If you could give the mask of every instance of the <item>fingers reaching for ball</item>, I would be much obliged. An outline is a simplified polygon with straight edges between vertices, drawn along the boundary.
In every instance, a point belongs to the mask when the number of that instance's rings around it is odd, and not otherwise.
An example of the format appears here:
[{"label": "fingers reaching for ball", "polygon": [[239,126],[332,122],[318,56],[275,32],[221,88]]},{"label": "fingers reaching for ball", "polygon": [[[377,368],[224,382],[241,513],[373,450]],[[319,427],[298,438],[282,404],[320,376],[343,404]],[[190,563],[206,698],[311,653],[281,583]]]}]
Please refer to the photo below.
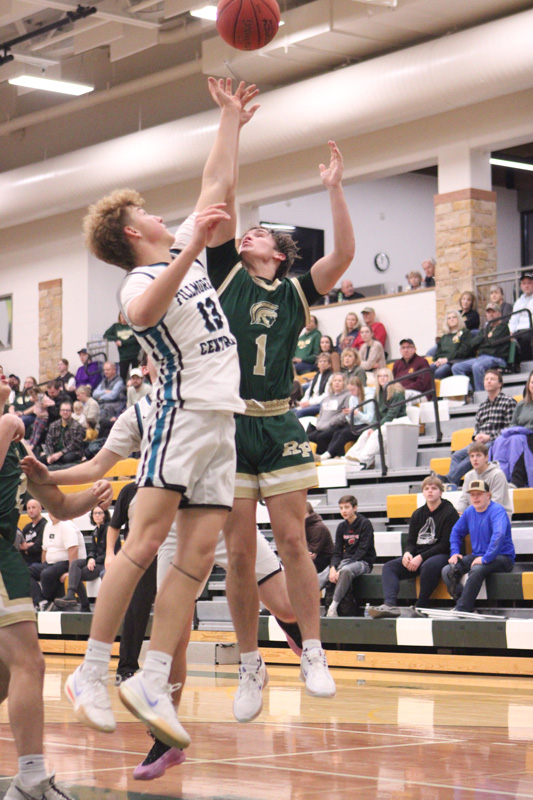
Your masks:
[{"label": "fingers reaching for ball", "polygon": [[259,107],[259,103],[249,107],[249,103],[259,94],[259,90],[255,84],[247,85],[243,82],[240,82],[235,92],[233,92],[231,79],[217,79],[210,77],[208,80],[208,87],[211,95],[216,104],[222,109],[233,109],[240,114],[240,123],[241,127],[245,124],[250,121]]}]

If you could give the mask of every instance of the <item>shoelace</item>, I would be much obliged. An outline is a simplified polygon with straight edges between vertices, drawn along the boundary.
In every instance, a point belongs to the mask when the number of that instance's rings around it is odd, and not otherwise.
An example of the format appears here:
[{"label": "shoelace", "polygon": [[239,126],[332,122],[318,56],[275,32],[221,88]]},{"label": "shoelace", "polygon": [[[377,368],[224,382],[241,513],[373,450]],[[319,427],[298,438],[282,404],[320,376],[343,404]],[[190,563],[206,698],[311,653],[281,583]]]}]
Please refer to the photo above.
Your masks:
[{"label": "shoelace", "polygon": [[[62,800],[74,800],[71,796],[62,791],[55,783],[53,779],[51,779],[49,788],[53,790],[54,794],[54,797],[60,798]],[[46,794],[43,794],[43,798],[46,798]]]},{"label": "shoelace", "polygon": [[309,664],[309,670],[317,667],[326,667],[325,656],[321,651],[315,652],[311,651],[304,654]]},{"label": "shoelace", "polygon": [[107,685],[109,682],[109,675],[107,674],[103,675],[97,670],[85,667],[83,671],[85,681],[92,684],[92,690],[94,693],[93,701],[95,706],[104,709],[110,709],[111,705]]},{"label": "shoelace", "polygon": [[259,669],[252,668],[250,671],[242,664],[239,670],[239,686],[238,690],[242,693],[248,691],[254,691],[254,685],[255,683],[260,689],[262,685],[262,681],[260,677]]}]

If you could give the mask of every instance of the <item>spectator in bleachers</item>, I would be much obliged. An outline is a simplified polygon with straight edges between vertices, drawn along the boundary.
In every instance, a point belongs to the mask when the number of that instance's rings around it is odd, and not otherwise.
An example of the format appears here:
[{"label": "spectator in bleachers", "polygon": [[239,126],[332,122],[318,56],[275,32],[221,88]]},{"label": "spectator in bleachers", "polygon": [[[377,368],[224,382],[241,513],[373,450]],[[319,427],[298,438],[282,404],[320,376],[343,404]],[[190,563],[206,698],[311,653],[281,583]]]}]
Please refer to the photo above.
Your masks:
[{"label": "spectator in bleachers", "polygon": [[[491,499],[491,494],[488,484],[481,480],[473,480],[469,489],[471,503],[453,527],[450,538],[450,556],[448,565],[443,568],[442,577],[452,598],[457,601],[455,611],[474,612],[476,598],[486,577],[493,572],[512,572],[515,560],[515,551],[512,539],[510,521],[505,509]],[[466,535],[470,536],[472,552],[467,555],[460,555]],[[461,580],[465,574],[469,574],[463,590]]]},{"label": "spectator in bleachers", "polygon": [[[514,488],[523,488],[533,486],[533,372],[531,372],[526,382],[523,399],[515,407],[510,427],[503,430],[498,438],[494,441],[491,451],[491,458],[497,459],[506,479],[510,481]],[[501,502],[497,497],[495,502]]]},{"label": "spectator in bleachers", "polygon": [[[385,424],[406,415],[405,394],[403,387],[398,383],[393,383],[393,374],[388,368],[382,368],[377,371],[377,379],[376,398],[381,417],[380,421],[384,443],[386,448],[386,429]],[[377,419],[370,429],[364,431],[346,455],[347,460],[358,462],[360,469],[370,469],[374,467],[375,458],[379,451],[378,424]]]},{"label": "spectator in bleachers", "polygon": [[509,485],[504,472],[500,469],[497,461],[489,461],[489,448],[481,442],[475,442],[468,447],[469,459],[473,469],[465,474],[461,495],[457,507],[458,513],[462,514],[470,504],[469,488],[472,481],[482,480],[488,485],[493,501],[503,506],[511,520],[513,509],[509,492]]},{"label": "spectator in bleachers", "polygon": [[20,380],[18,376],[12,373],[8,376],[8,383],[11,389],[8,401],[8,403],[10,406],[15,404],[17,397],[21,394],[20,389]]},{"label": "spectator in bleachers", "polygon": [[76,372],[75,380],[76,388],[82,385],[89,385],[93,391],[100,382],[102,377],[98,363],[92,361],[86,348],[81,348],[78,353],[82,366]]},{"label": "spectator in bleachers", "polygon": [[316,358],[320,350],[320,344],[321,334],[318,328],[318,321],[316,316],[310,315],[308,323],[303,330],[298,339],[295,355],[292,359],[295,371],[299,375],[309,372],[316,372]]},{"label": "spectator in bleachers", "polygon": [[87,420],[83,411],[83,405],[80,401],[76,400],[72,405],[72,419],[77,422],[83,427],[86,432],[88,425]]},{"label": "spectator in bleachers", "polygon": [[86,550],[83,536],[79,530],[72,521],[60,521],[50,514],[50,522],[45,526],[42,545],[44,561],[30,565],[31,588],[34,604],[39,611],[46,610],[59,594],[63,594],[63,584],[71,563],[77,559],[86,557]]},{"label": "spectator in bleachers", "polygon": [[317,455],[327,450],[332,437],[339,428],[346,428],[347,420],[345,412],[349,406],[350,394],[346,387],[344,376],[340,373],[333,373],[328,383],[326,394],[321,403],[319,413],[314,427],[309,426],[307,432],[309,440],[317,444]]},{"label": "spectator in bleachers", "polygon": [[97,427],[99,423],[100,411],[99,403],[91,397],[92,391],[90,385],[84,385],[82,384],[76,388],[76,394],[78,401],[82,403],[83,408],[83,412],[89,426]]},{"label": "spectator in bleachers", "polygon": [[348,279],[344,279],[341,283],[339,288],[335,287],[329,294],[329,302],[335,303],[339,302],[351,301],[362,298],[365,296],[355,289],[352,281]]},{"label": "spectator in bleachers", "polygon": [[483,391],[483,378],[487,369],[497,367],[504,368],[507,364],[510,346],[509,328],[506,322],[502,322],[500,307],[491,303],[486,306],[487,323],[472,340],[472,348],[476,355],[463,361],[456,362],[452,367],[452,374],[457,375],[468,375],[472,376],[474,391]]},{"label": "spectator in bleachers", "polygon": [[38,388],[34,388],[29,391],[29,396],[33,404],[27,411],[27,414],[23,418],[23,422],[27,419],[29,424],[26,430],[26,435],[29,445],[32,450],[36,450],[39,446],[49,424],[49,408],[55,405],[54,401],[45,393]]},{"label": "spectator in bleachers", "polygon": [[341,369],[340,357],[330,336],[322,334],[320,341],[320,347],[318,356],[321,353],[326,353],[331,357],[332,370],[336,372],[340,371]]},{"label": "spectator in bleachers", "polygon": [[72,400],[75,396],[76,378],[69,370],[69,362],[65,357],[58,360],[58,374],[55,379],[61,382],[64,392],[68,393]]},{"label": "spectator in bleachers", "polygon": [[434,474],[425,478],[422,484],[422,490],[426,503],[415,510],[410,519],[406,550],[401,557],[387,561],[383,566],[382,581],[384,601],[382,605],[369,608],[369,615],[374,618],[390,618],[399,616],[400,612],[396,605],[401,581],[419,576],[420,582],[419,595],[414,608],[428,608],[431,597],[441,578],[441,571],[448,561],[450,549],[450,534],[459,516],[452,503],[442,497],[444,486],[438,477]]},{"label": "spectator in bleachers", "polygon": [[127,406],[128,408],[141,400],[146,395],[150,394],[152,388],[150,384],[145,381],[141,368],[135,368],[131,370],[130,377],[131,385],[128,386],[127,393]]},{"label": "spectator in bleachers", "polygon": [[422,274],[418,271],[413,270],[408,273],[406,277],[407,281],[406,291],[417,290],[423,288],[423,281]]},{"label": "spectator in bleachers", "polygon": [[68,394],[63,389],[61,382],[57,380],[50,380],[46,386],[46,393],[49,399],[53,400],[53,404],[45,403],[48,414],[48,421],[49,425],[60,419],[60,407],[63,402],[71,402]]},{"label": "spectator in bleachers", "polygon": [[361,361],[360,366],[365,370],[367,377],[367,381],[375,382],[375,377],[378,370],[386,366],[386,361],[383,347],[379,341],[373,338],[373,332],[371,327],[365,324],[361,329],[359,335],[361,338],[361,344],[358,349]]},{"label": "spectator in bleachers", "polygon": [[85,429],[72,418],[72,404],[67,400],[60,405],[60,419],[50,425],[41,457],[42,462],[49,465],[56,463],[63,464],[71,464],[82,460],[84,456],[83,443],[85,436]]},{"label": "spectator in bleachers", "polygon": [[457,360],[463,360],[469,357],[472,349],[472,337],[470,332],[465,326],[464,320],[461,314],[455,310],[449,310],[446,316],[446,326],[449,331],[441,336],[433,353],[434,360],[431,366],[433,370],[436,379],[442,379],[451,376],[453,362]]},{"label": "spectator in bleachers", "polygon": [[130,367],[138,367],[139,363],[140,346],[132,330],[127,324],[122,312],[118,316],[118,321],[108,328],[103,335],[103,338],[109,341],[114,341],[118,349],[119,357],[119,368],[120,376],[124,384],[126,383]]},{"label": "spectator in bleachers", "polygon": [[[344,409],[348,424],[336,429],[326,451],[321,454],[320,462],[333,458],[344,457],[345,447],[348,443],[353,443],[365,427],[374,421],[374,406],[371,402],[357,410],[358,405],[374,396],[374,387],[364,387],[360,378],[355,376],[347,380],[347,388],[350,394],[348,408]],[[353,425],[349,424],[349,415],[354,408]]]},{"label": "spectator in bleachers", "polygon": [[305,523],[305,531],[307,546],[317,572],[320,572],[329,566],[334,548],[333,540],[329,529],[325,524],[322,518],[314,509],[311,503],[307,502],[306,506]]},{"label": "spectator in bleachers", "polygon": [[520,348],[520,360],[523,361],[533,359],[533,354],[531,342],[530,321],[529,316],[526,312],[526,309],[533,314],[533,272],[524,272],[521,277],[520,284],[521,294],[514,303],[513,312],[520,311],[524,312],[511,317],[509,321],[509,328]]},{"label": "spectator in bleachers", "polygon": [[343,330],[337,337],[336,342],[336,349],[340,352],[346,348],[350,348],[354,347],[354,343],[359,333],[359,318],[355,312],[349,312],[345,319]]},{"label": "spectator in bleachers", "polygon": [[[473,441],[490,444],[497,438],[504,429],[510,427],[516,404],[515,399],[504,394],[502,390],[503,382],[502,376],[496,369],[488,369],[484,377],[484,388],[487,393],[487,399],[480,406],[475,417]],[[458,485],[462,477],[468,470],[471,465],[467,446],[452,453],[450,469],[447,476],[439,476],[444,482]]]},{"label": "spectator in bleachers", "polygon": [[346,382],[352,377],[358,377],[365,387],[366,383],[366,372],[361,366],[361,359],[358,351],[352,348],[347,348],[342,351],[340,359],[341,363],[341,367],[340,370],[334,370],[342,372]]},{"label": "spectator in bleachers", "polygon": [[494,284],[490,286],[489,295],[489,302],[500,306],[502,318],[509,323],[508,316],[513,312],[513,307],[510,303],[506,302],[502,286]]},{"label": "spectator in bleachers", "polygon": [[104,377],[93,392],[94,399],[99,403],[100,409],[100,423],[101,427],[105,421],[107,432],[113,423],[124,409],[126,404],[126,392],[123,380],[117,373],[115,364],[106,360],[103,367]]},{"label": "spectator in bleachers", "polygon": [[421,267],[425,274],[423,282],[423,288],[430,288],[435,286],[435,273],[436,263],[434,259],[429,259],[422,262]]},{"label": "spectator in bleachers", "polygon": [[[396,360],[393,365],[393,376],[396,380],[402,378],[423,369],[429,368],[429,364],[425,358],[417,354],[414,342],[411,338],[404,338],[399,342],[401,359]],[[431,375],[429,371],[427,373],[411,378],[407,378],[401,382],[407,399],[416,395],[430,391],[431,387]]]},{"label": "spectator in bleachers", "polygon": [[36,499],[31,499],[27,502],[26,511],[31,521],[26,524],[22,530],[22,542],[19,548],[25,562],[28,566],[34,563],[38,563],[42,561],[42,545],[44,529],[47,523],[46,519],[42,515],[42,506]]},{"label": "spectator in bleachers", "polygon": [[105,568],[105,563],[107,540],[107,530],[111,518],[108,510],[103,510],[100,506],[96,506],[91,513],[90,518],[91,522],[95,527],[91,534],[91,541],[88,547],[86,557],[74,560],[69,564],[68,589],[64,598],[59,598],[54,602],[58,608],[65,610],[73,609],[79,601],[82,612],[90,612],[91,609],[84,582],[95,580],[103,575]]},{"label": "spectator in bleachers", "polygon": [[26,426],[26,423],[24,417],[27,413],[28,408],[33,404],[29,396],[28,391],[37,386],[37,382],[35,378],[29,375],[25,380],[22,390],[15,393],[15,395],[9,409],[10,413],[13,413],[22,418]]},{"label": "spectator in bleachers", "polygon": [[[375,310],[371,307],[365,307],[361,312],[364,324],[365,325],[371,328],[374,339],[380,342],[385,351],[387,333],[384,325],[376,320]],[[358,337],[357,337],[353,346],[357,349],[360,349],[360,345],[363,343],[360,330]]]},{"label": "spectator in bleachers", "polygon": [[470,291],[464,291],[460,297],[460,307],[459,311],[464,319],[466,328],[472,331],[477,331],[480,326],[480,318],[476,306],[477,302],[474,293]]},{"label": "spectator in bleachers", "polygon": [[344,495],[339,500],[340,515],[344,518],[336,530],[334,550],[330,566],[325,568],[319,575],[319,585],[322,590],[328,582],[335,584],[333,599],[327,613],[327,617],[338,617],[337,609],[340,603],[350,588],[353,581],[357,576],[370,573],[376,557],[374,542],[374,532],[371,522],[365,517],[357,513],[358,501],[353,495]]},{"label": "spectator in bleachers", "polygon": [[326,394],[328,381],[332,374],[331,363],[331,357],[326,353],[321,353],[317,359],[317,365],[318,371],[309,384],[301,401],[299,401],[295,410],[296,416],[300,418],[306,416],[316,416],[320,410],[320,405]]}]

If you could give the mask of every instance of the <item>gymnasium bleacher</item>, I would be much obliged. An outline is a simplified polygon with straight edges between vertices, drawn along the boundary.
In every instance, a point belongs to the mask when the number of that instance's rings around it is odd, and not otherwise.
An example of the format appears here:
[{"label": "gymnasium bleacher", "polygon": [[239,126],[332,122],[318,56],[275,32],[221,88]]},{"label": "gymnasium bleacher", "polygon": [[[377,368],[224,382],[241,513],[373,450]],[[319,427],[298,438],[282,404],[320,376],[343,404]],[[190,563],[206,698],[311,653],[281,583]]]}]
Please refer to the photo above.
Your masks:
[{"label": "gymnasium bleacher", "polygon": [[[512,573],[491,575],[481,591],[477,605],[483,614],[494,615],[493,619],[449,619],[410,618],[410,608],[417,596],[416,579],[402,582],[398,600],[403,614],[397,619],[373,619],[362,616],[322,620],[322,639],[329,652],[330,663],[390,668],[391,663],[411,669],[450,669],[513,673],[527,672],[526,660],[531,655],[533,624],[533,489],[514,489],[512,528],[517,560]],[[345,464],[318,466],[319,487],[309,493],[309,499],[334,535],[339,519],[338,500],[345,493],[355,494],[359,502],[358,511],[368,517],[374,525],[377,559],[373,572],[354,581],[354,594],[362,615],[366,604],[382,603],[381,570],[386,560],[400,556],[404,550],[410,515],[422,501],[421,482],[431,469],[446,473],[450,449],[458,449],[470,441],[477,408],[484,398],[482,394],[475,397],[475,403],[455,405],[449,408],[449,420],[441,422],[442,439],[437,441],[435,422],[426,422],[418,440],[416,464],[388,470],[384,478],[378,461],[375,469],[360,472]],[[233,626],[225,596],[225,573],[215,567],[203,595],[197,602],[194,640],[234,642]],[[37,615],[42,648],[52,652],[80,652],[89,632],[91,614],[48,612]],[[293,655],[286,645],[286,639],[274,618],[261,614],[259,621],[260,642],[267,655],[278,662],[293,663]],[[134,478],[136,459],[127,459],[118,463],[106,476],[112,482],[114,500],[124,485]],[[504,391],[514,397],[521,395],[528,372],[504,376]],[[441,582],[432,598],[435,608],[452,609],[452,601]],[[274,546],[266,506],[258,505],[257,524]],[[87,534],[91,528],[88,516],[76,521]],[[445,496],[453,502],[459,492],[447,492]],[[80,487],[60,487],[66,492]]]}]

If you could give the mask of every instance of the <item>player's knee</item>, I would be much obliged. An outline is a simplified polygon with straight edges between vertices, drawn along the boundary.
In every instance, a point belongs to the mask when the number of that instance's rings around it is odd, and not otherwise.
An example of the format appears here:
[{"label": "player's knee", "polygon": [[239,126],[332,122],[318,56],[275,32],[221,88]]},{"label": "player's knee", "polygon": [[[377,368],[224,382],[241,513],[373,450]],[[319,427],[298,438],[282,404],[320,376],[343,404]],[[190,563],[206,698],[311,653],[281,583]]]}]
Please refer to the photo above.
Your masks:
[{"label": "player's knee", "polygon": [[279,541],[275,540],[282,560],[298,558],[305,556],[308,556],[307,549],[304,538],[298,529],[293,531],[286,531]]}]

